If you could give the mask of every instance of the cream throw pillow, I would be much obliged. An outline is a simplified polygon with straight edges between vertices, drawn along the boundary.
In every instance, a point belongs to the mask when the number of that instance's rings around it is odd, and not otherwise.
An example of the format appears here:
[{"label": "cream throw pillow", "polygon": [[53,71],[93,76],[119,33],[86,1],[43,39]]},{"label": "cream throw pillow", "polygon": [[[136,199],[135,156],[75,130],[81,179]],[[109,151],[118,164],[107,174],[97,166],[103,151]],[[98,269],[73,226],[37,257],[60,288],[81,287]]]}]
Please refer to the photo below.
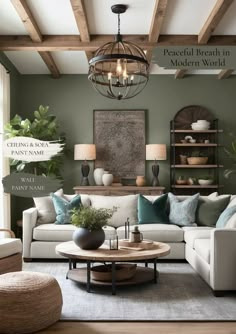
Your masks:
[{"label": "cream throw pillow", "polygon": [[117,210],[113,215],[108,224],[109,225],[115,227],[123,226],[128,218],[131,225],[132,225],[136,224],[138,220],[137,213],[137,205],[138,195],[113,196],[91,195],[90,196],[91,206],[95,208],[103,208],[112,209],[113,207],[117,207]]},{"label": "cream throw pillow", "polygon": [[[56,214],[53,202],[51,196],[46,196],[42,197],[37,197],[33,198],[35,205],[36,209],[37,207],[38,214],[37,225],[43,224],[54,223],[56,220]],[[54,194],[61,197],[63,195],[63,191],[62,189],[58,189]]]}]

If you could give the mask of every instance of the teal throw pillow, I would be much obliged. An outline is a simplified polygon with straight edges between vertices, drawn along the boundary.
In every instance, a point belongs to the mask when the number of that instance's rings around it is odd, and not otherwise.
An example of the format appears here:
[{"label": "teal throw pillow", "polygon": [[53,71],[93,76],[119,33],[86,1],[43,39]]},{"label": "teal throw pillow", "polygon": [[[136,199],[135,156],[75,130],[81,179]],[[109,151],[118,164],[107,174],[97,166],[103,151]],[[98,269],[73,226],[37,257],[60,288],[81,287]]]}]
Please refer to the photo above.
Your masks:
[{"label": "teal throw pillow", "polygon": [[228,204],[230,200],[230,196],[228,196],[223,198],[212,200],[200,197],[196,213],[196,221],[197,225],[202,226],[204,226],[215,227],[218,220],[222,212],[224,211]]},{"label": "teal throw pillow", "polygon": [[166,211],[166,205],[168,197],[168,194],[164,194],[156,199],[153,203],[140,194],[138,197],[138,223],[141,224],[145,224],[160,223],[164,224],[169,223],[169,220]]},{"label": "teal throw pillow", "polygon": [[192,196],[190,196],[186,199],[182,201],[179,201],[177,197],[171,193],[169,193],[169,200],[170,208],[169,219],[171,223],[180,226],[195,226],[195,215],[198,203],[198,201],[200,194],[198,193]]},{"label": "teal throw pillow", "polygon": [[55,224],[70,224],[71,216],[71,215],[70,211],[74,208],[80,209],[79,208],[81,204],[81,199],[80,195],[76,195],[71,201],[68,201],[63,198],[56,195],[52,193],[51,195],[56,213],[56,220]]},{"label": "teal throw pillow", "polygon": [[216,223],[216,227],[219,228],[224,228],[226,225],[228,221],[236,212],[236,205],[233,206],[228,208],[227,208],[222,212]]}]

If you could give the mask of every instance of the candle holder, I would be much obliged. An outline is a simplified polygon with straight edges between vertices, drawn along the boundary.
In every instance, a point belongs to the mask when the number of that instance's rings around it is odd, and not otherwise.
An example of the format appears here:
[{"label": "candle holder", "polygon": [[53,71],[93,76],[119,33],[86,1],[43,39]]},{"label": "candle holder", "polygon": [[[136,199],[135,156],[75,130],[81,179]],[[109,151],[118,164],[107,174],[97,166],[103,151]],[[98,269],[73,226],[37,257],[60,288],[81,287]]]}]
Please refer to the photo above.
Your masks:
[{"label": "candle holder", "polygon": [[114,237],[109,239],[109,246],[110,250],[118,250],[119,246],[118,237],[117,235]]},{"label": "candle holder", "polygon": [[127,221],[125,223],[125,239],[129,239],[130,227],[129,218],[127,218]]}]

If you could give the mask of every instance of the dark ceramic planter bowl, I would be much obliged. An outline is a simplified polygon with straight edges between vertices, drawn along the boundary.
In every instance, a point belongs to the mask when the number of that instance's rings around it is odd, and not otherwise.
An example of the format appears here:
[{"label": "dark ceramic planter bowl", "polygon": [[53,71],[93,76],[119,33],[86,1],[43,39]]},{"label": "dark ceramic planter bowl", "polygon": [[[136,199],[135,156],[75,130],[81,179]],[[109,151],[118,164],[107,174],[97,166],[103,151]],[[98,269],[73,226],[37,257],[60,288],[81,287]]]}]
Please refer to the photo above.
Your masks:
[{"label": "dark ceramic planter bowl", "polygon": [[99,248],[103,243],[105,239],[105,234],[103,229],[91,231],[85,228],[78,228],[74,231],[73,236],[73,240],[77,246],[78,246],[82,249],[87,250],[93,250]]}]

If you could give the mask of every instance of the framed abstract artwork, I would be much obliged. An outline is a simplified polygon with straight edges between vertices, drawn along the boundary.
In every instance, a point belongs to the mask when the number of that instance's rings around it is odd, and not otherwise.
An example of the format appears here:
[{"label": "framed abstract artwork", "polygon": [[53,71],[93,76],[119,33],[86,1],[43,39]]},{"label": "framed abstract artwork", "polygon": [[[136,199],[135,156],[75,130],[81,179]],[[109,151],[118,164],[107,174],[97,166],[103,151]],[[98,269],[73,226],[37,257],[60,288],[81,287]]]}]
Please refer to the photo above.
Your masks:
[{"label": "framed abstract artwork", "polygon": [[133,178],[139,175],[145,175],[145,110],[94,110],[94,142],[96,146],[96,155],[95,168],[101,167],[113,174],[116,180],[123,178]]}]

